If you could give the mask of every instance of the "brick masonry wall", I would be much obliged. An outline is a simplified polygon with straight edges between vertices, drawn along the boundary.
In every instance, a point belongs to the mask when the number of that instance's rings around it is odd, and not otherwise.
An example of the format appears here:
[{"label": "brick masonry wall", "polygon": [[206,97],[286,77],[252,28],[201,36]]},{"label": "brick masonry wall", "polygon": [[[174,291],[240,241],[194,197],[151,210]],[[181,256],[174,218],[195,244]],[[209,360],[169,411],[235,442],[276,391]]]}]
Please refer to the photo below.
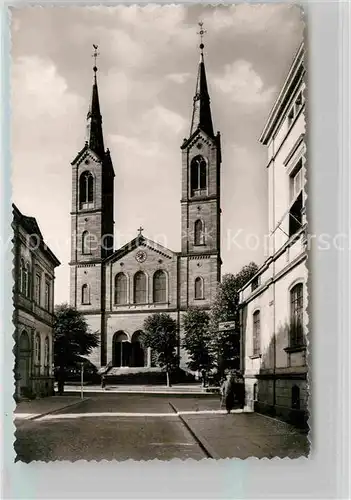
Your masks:
[{"label": "brick masonry wall", "polygon": [[[219,221],[220,199],[219,201],[220,187],[218,181],[218,173],[220,166],[218,159],[217,143],[200,133],[189,147],[182,152],[182,204],[181,213],[182,221],[181,225],[182,231],[182,252],[197,251],[219,250],[219,241],[218,237],[219,231],[218,225]],[[193,158],[198,155],[202,155],[205,159],[207,163],[208,183],[208,188],[206,196],[191,198],[190,185],[190,165]],[[208,234],[205,247],[201,248],[194,247],[194,223],[199,218],[204,222],[206,231]],[[216,197],[215,199],[209,200],[208,197]]]},{"label": "brick masonry wall", "polygon": [[[121,331],[125,333],[131,341],[134,332],[138,331],[143,330],[144,322],[147,317],[155,311],[144,311],[146,312],[141,312],[121,314],[113,314],[107,315],[107,333],[106,337],[107,341],[107,363],[112,361],[113,355],[113,337],[115,333]],[[177,312],[169,312],[170,316],[177,321],[178,320],[178,316]]]},{"label": "brick masonry wall", "polygon": [[[106,281],[106,310],[127,311],[148,307],[176,308],[177,304],[177,256],[170,251],[166,251],[168,256],[162,255],[151,248],[141,245],[120,259],[111,264],[107,264],[105,269]],[[166,271],[167,277],[168,298],[167,303],[157,305],[153,303],[153,279],[154,273],[158,270]],[[143,271],[147,277],[147,290],[148,300],[145,306],[134,304],[134,274],[139,271]],[[122,271],[126,275],[127,279],[128,289],[127,287],[128,304],[124,305],[118,305],[114,304],[114,284],[115,276]],[[140,263],[135,259],[136,255],[141,250],[147,254],[146,262]]]}]

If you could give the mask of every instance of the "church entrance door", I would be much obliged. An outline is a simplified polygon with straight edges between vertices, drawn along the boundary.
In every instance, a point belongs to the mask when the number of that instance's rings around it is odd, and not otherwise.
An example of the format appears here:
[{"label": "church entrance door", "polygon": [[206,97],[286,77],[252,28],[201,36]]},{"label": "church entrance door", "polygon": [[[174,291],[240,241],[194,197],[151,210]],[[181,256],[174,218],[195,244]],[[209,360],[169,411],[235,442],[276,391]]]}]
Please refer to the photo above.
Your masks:
[{"label": "church entrance door", "polygon": [[131,348],[132,346],[132,358],[131,356],[132,365],[130,366],[137,367],[144,367],[145,365],[145,352],[140,341],[140,337],[142,333],[141,331],[137,331],[133,334]]},{"label": "church entrance door", "polygon": [[113,341],[113,366],[120,367],[126,367],[130,366],[131,350],[131,345],[127,336],[124,332],[118,332],[114,334]]}]

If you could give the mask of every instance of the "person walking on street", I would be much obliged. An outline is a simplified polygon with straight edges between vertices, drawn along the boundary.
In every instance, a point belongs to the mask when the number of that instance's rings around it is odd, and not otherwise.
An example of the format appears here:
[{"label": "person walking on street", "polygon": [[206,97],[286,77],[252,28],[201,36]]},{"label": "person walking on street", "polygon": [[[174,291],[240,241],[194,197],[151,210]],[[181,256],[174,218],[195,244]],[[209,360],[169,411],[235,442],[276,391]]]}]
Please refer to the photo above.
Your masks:
[{"label": "person walking on street", "polygon": [[221,387],[222,399],[222,405],[225,405],[226,410],[229,415],[234,406],[234,382],[232,374],[228,371],[226,378],[223,383]]},{"label": "person walking on street", "polygon": [[104,389],[105,389],[106,383],[106,379],[105,374],[102,374],[101,379],[101,388]]},{"label": "person walking on street", "polygon": [[65,372],[64,367],[62,367],[60,366],[58,370],[57,380],[58,382],[58,395],[63,395],[64,391],[65,376]]}]

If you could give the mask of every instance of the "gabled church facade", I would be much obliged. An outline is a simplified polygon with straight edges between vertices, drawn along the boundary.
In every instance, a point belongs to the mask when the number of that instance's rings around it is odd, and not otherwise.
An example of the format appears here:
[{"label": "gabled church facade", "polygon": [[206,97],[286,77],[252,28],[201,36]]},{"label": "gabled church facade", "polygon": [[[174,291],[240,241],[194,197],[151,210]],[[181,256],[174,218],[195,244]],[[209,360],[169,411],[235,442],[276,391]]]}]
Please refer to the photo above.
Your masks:
[{"label": "gabled church facade", "polygon": [[153,369],[154,363],[153,352],[143,349],[140,339],[145,319],[152,313],[165,312],[175,319],[179,325],[179,353],[181,357],[180,365],[185,369],[186,357],[180,347],[182,332],[182,316],[189,307],[196,306],[209,310],[215,296],[221,273],[220,238],[220,177],[221,155],[220,133],[214,134],[203,52],[201,43],[199,64],[189,137],[185,139],[181,147],[182,186],[181,191],[181,252],[175,252],[143,236],[141,227],[134,239],[121,248],[114,250],[114,169],[109,150],[105,150],[99,101],[96,66],[94,66],[94,77],[91,104],[87,119],[87,141],[72,163],[72,206],[71,217],[72,231],[70,273],[70,303],[83,313],[92,331],[99,331],[101,336],[100,345],[89,359],[99,368],[109,366],[128,368]]}]

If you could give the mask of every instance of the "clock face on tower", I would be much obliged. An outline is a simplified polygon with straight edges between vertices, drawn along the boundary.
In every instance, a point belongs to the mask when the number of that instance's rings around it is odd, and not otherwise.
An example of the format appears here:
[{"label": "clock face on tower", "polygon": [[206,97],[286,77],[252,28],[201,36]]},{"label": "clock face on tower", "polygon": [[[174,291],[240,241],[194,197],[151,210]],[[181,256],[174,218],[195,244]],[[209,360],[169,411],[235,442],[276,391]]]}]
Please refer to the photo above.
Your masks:
[{"label": "clock face on tower", "polygon": [[135,259],[140,263],[144,262],[146,260],[147,256],[146,252],[142,250],[139,250],[136,254]]}]

